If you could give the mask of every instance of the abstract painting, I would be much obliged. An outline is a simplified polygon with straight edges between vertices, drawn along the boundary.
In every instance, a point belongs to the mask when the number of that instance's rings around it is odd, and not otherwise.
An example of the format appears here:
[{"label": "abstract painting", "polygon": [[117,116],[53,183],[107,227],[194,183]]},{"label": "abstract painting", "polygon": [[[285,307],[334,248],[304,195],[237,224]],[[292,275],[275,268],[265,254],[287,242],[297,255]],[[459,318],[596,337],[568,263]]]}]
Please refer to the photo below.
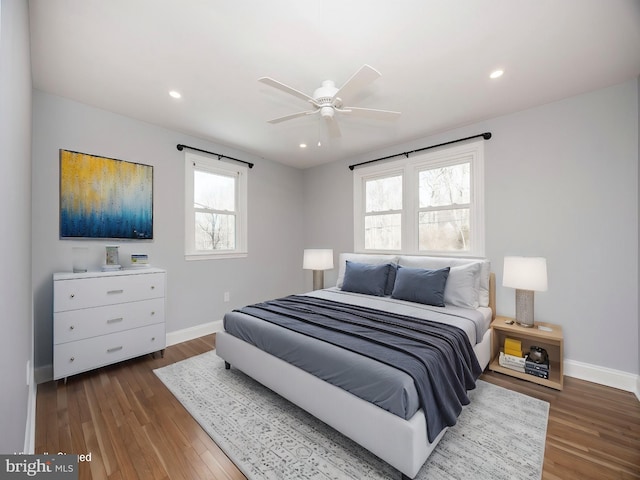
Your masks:
[{"label": "abstract painting", "polygon": [[153,166],[60,149],[60,238],[84,238],[153,239]]}]

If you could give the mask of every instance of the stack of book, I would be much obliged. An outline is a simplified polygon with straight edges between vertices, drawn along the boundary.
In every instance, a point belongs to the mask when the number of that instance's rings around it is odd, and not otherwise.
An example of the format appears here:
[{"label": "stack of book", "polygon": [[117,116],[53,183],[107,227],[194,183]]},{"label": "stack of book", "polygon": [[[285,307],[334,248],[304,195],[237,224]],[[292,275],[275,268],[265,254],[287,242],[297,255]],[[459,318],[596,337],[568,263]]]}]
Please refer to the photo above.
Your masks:
[{"label": "stack of book", "polygon": [[528,355],[525,359],[525,364],[524,369],[525,373],[533,375],[541,378],[548,379],[549,377],[549,363],[548,359],[543,363],[537,363],[529,360]]},{"label": "stack of book", "polygon": [[510,355],[517,357],[523,357],[521,341],[509,338],[505,338],[504,343],[504,353]]},{"label": "stack of book", "polygon": [[525,358],[505,353],[501,351],[499,355],[499,364],[503,367],[518,371],[524,374],[526,365],[525,362]]}]

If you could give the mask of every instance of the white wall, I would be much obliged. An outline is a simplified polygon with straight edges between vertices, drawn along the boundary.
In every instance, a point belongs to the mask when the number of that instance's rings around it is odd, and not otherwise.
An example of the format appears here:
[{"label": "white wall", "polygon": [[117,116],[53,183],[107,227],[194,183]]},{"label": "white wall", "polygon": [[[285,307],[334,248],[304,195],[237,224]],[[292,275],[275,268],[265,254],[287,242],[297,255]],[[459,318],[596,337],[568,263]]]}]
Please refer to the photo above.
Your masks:
[{"label": "white wall", "polygon": [[32,359],[32,333],[33,329],[31,283],[31,81],[28,18],[27,4],[25,0],[2,0],[0,7],[0,201],[2,205],[0,247],[2,262],[0,273],[0,365],[2,392],[0,396],[0,453],[22,452],[29,441],[25,427],[27,423],[29,398],[36,393],[27,386],[27,365]]},{"label": "white wall", "polygon": [[[167,269],[167,332],[172,333],[222,319],[224,313],[234,307],[303,290],[304,272],[301,267],[303,246],[302,221],[303,184],[301,171],[168,130],[38,91],[33,92],[33,199],[34,207],[33,230],[33,276],[36,365],[44,368],[52,363],[52,273],[59,271],[70,271],[72,267],[71,247],[79,244],[90,246],[91,268],[97,270],[103,262],[104,246],[114,241],[59,240],[59,148],[67,149],[146,164],[154,166],[154,241],[116,241],[120,246],[120,259],[123,264],[131,253],[148,253],[151,265]],[[249,254],[247,258],[203,261],[184,261],[184,153],[175,149],[178,143],[184,144],[254,162],[256,166],[249,171]],[[230,303],[222,302],[226,291],[230,293]]]},{"label": "white wall", "polygon": [[[638,80],[626,83],[469,126],[344,161],[309,169],[304,172],[306,216],[306,243],[318,238],[322,247],[345,251],[353,250],[352,174],[348,165],[476,134],[491,130],[493,138],[485,143],[486,219],[486,253],[497,276],[497,309],[499,314],[512,316],[515,311],[514,290],[501,287],[504,255],[545,256],[548,262],[549,291],[536,294],[535,311],[537,320],[561,324],[564,330],[566,359],[635,374],[639,373],[638,224]],[[327,281],[335,281],[337,274],[336,270],[324,274]]]}]

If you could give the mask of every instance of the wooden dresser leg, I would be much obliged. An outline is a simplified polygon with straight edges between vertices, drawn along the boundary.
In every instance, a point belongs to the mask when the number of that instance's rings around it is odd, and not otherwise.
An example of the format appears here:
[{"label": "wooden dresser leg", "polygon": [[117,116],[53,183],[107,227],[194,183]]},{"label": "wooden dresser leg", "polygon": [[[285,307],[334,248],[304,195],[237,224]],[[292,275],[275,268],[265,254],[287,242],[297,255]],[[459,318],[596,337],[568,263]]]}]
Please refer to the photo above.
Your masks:
[{"label": "wooden dresser leg", "polygon": [[230,363],[225,361],[225,369],[228,370],[231,368],[231,364]]}]

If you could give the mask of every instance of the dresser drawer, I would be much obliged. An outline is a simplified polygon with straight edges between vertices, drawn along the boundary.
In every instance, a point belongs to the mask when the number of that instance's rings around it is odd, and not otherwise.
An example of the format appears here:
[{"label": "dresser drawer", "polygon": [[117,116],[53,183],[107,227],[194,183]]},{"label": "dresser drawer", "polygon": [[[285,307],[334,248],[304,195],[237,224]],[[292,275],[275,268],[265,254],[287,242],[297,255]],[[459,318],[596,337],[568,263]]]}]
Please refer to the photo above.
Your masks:
[{"label": "dresser drawer", "polygon": [[120,361],[164,349],[166,345],[165,324],[155,324],[134,329],[62,344],[54,346],[54,376],[55,380]]},{"label": "dresser drawer", "polygon": [[62,280],[55,280],[54,285],[54,312],[59,312],[78,309],[122,303],[155,298],[162,298],[165,294],[165,273],[150,273],[148,274],[136,274],[116,276],[110,276]]},{"label": "dresser drawer", "polygon": [[59,344],[136,328],[156,323],[164,323],[164,298],[155,299],[77,310],[58,312],[54,314],[54,321],[53,344]]}]

